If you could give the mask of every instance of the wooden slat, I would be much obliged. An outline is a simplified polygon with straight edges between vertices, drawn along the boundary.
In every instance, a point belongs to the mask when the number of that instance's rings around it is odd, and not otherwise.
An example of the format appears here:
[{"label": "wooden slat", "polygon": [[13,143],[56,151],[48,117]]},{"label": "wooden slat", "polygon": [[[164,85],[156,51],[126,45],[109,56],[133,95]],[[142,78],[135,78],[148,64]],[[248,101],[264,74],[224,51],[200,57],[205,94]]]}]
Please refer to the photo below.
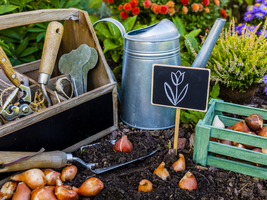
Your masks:
[{"label": "wooden slat", "polygon": [[4,15],[0,17],[0,30],[2,30],[14,27],[36,23],[66,20],[78,20],[79,18],[79,9],[75,9],[71,8],[73,9],[48,9],[25,12],[24,12],[13,14]]},{"label": "wooden slat", "polygon": [[203,121],[202,123],[206,125],[211,125],[213,120],[215,109],[214,111],[215,107],[216,101],[212,101],[208,110],[204,118],[203,117]]},{"label": "wooden slat", "polygon": [[[235,118],[224,116],[219,116],[219,117],[222,121],[226,127],[233,125],[236,123],[241,121],[241,119]],[[267,124],[263,124],[263,126],[267,126]]]},{"label": "wooden slat", "polygon": [[196,127],[196,132],[195,139],[194,148],[198,150],[195,150],[193,156],[193,160],[195,160],[195,162],[200,164],[204,166],[206,166],[207,161],[208,147],[210,135],[210,128],[204,127],[202,127],[198,124]]},{"label": "wooden slat", "polygon": [[213,137],[227,140],[234,141],[239,143],[246,144],[258,147],[267,149],[267,137],[257,136],[259,135],[254,135],[247,133],[240,132],[227,129],[223,129],[210,126],[206,126],[210,128],[211,128],[211,137]]},{"label": "wooden slat", "polygon": [[232,171],[239,173],[245,174],[250,176],[254,176],[260,178],[267,179],[267,169],[262,167],[258,167],[251,165],[239,162],[229,160],[212,156],[208,156],[208,157],[207,165],[213,166],[214,165],[218,168],[220,168]]},{"label": "wooden slat", "polygon": [[211,152],[220,154],[236,158],[242,159],[247,161],[254,162],[262,164],[267,165],[267,154],[262,153],[253,151],[252,150],[244,149],[237,147],[223,144],[215,142],[210,141],[209,143],[209,147],[208,151]]},{"label": "wooden slat", "polygon": [[252,114],[256,114],[260,115],[263,119],[267,120],[267,111],[263,109],[250,107],[237,104],[230,103],[224,102],[216,102],[215,109],[216,111],[220,111],[228,113],[232,113],[240,115],[248,116]]}]

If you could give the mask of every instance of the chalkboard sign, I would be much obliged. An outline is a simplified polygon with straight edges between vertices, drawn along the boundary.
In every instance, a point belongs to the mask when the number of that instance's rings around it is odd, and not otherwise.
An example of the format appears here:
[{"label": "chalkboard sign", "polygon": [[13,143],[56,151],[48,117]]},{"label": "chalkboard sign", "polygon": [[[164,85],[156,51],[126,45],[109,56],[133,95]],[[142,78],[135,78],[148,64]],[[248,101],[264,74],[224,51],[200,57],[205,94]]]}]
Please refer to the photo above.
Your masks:
[{"label": "chalkboard sign", "polygon": [[207,106],[208,102],[210,75],[210,70],[205,68],[195,68],[178,66],[154,64],[152,68],[152,78],[151,101],[152,104],[161,106],[178,108],[183,109],[201,111],[207,111]]}]

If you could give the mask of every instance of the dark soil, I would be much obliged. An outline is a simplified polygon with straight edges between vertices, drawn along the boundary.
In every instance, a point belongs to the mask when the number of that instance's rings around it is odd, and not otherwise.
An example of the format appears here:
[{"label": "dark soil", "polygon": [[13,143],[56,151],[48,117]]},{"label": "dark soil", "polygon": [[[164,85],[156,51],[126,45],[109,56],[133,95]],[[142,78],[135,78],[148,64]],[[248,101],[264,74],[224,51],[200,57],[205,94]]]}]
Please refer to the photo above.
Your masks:
[{"label": "dark soil", "polygon": [[[97,167],[104,167],[120,163],[143,156],[149,153],[159,147],[159,150],[151,156],[144,159],[104,173],[97,175],[86,169],[78,163],[74,163],[78,168],[78,173],[73,181],[65,182],[65,184],[79,187],[84,181],[93,176],[99,178],[104,184],[104,188],[101,193],[96,196],[91,198],[85,197],[80,197],[80,200],[87,200],[91,199],[98,200],[105,200],[132,199],[137,200],[142,199],[146,200],[163,199],[199,199],[203,200],[210,199],[218,200],[229,199],[267,199],[267,181],[259,178],[248,176],[225,170],[215,168],[214,166],[202,166],[195,163],[192,159],[193,150],[192,141],[194,131],[190,125],[186,124],[180,124],[179,137],[187,140],[184,150],[179,149],[176,157],[174,154],[168,154],[169,148],[169,144],[173,144],[174,128],[165,130],[155,131],[146,131],[132,128],[119,121],[119,130],[116,131],[99,140],[102,144],[88,148],[84,151],[79,150],[73,153],[76,156],[81,158],[87,162],[99,163]],[[133,144],[133,151],[130,153],[114,152],[111,144],[107,141],[111,139],[119,140],[124,133]],[[180,189],[178,183],[187,171],[191,171],[194,175],[197,181],[198,187],[196,190],[190,191]],[[252,103],[257,107],[267,105],[267,97],[264,93],[263,86],[260,86],[257,91]],[[165,181],[153,174],[154,171],[163,160],[165,165],[171,176]],[[172,164],[179,159],[179,153],[184,154],[186,161],[186,170],[181,172],[175,172],[172,168]],[[143,179],[149,179],[153,184],[154,189],[151,193],[138,192],[138,188],[139,182]]]}]

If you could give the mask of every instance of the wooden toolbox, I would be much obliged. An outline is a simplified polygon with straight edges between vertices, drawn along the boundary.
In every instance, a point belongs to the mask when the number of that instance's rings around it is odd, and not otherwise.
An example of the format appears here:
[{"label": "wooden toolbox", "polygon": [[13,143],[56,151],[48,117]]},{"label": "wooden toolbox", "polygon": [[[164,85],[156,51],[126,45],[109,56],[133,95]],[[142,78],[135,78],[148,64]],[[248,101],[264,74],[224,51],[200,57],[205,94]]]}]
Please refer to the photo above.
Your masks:
[{"label": "wooden toolbox", "polygon": [[[223,113],[231,113],[243,116],[248,116],[252,114],[258,114],[265,120],[267,120],[267,110],[250,107],[226,102],[219,100],[212,99],[209,103],[209,108],[203,120],[199,121],[196,127],[194,152],[193,157],[194,161],[204,166],[208,165],[232,171],[240,173],[265,179],[267,179],[267,154],[257,152],[247,149],[243,149],[238,147],[227,145],[221,143],[210,141],[210,137],[233,141],[238,143],[251,145],[257,147],[267,149],[267,138],[256,135],[225,129],[215,127],[211,126],[214,116],[218,115],[225,125],[227,127],[235,124],[235,123],[240,121],[240,119],[224,116]],[[251,162],[266,165],[262,167],[258,167],[252,164]],[[267,127],[267,124],[262,125]]]},{"label": "wooden toolbox", "polygon": [[[90,20],[87,12],[76,9],[50,9],[46,10],[40,10],[0,16],[0,30],[36,23],[56,21],[63,21],[64,25],[64,32],[57,59],[52,76],[47,87],[47,92],[53,104],[53,106],[19,119],[0,126],[0,151],[37,151],[44,147],[46,151],[58,150],[62,150],[66,152],[73,152],[83,145],[90,143],[117,129],[118,120],[117,113],[117,95],[116,82],[112,79],[112,75],[104,56]],[[57,64],[59,59],[62,55],[70,52],[78,47],[82,44],[86,44],[96,49],[98,53],[98,63],[88,74],[88,91],[81,95],[68,100],[59,94],[60,103],[54,94],[56,80],[61,77],[69,77],[68,74],[63,75],[59,72]],[[40,60],[31,63],[15,66],[14,69],[18,72],[25,75],[29,78],[30,86],[33,97],[40,85],[37,83]],[[64,90],[70,93],[71,86],[67,84]]]}]

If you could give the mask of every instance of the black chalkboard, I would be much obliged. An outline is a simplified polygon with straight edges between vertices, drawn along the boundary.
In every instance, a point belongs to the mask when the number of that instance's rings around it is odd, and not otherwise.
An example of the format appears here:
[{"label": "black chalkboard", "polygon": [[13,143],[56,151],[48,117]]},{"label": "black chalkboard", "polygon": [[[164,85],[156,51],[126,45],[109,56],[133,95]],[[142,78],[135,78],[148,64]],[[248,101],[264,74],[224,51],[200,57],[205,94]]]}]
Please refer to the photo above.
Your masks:
[{"label": "black chalkboard", "polygon": [[154,64],[152,68],[152,79],[151,100],[152,104],[162,106],[171,107],[183,109],[201,111],[207,111],[209,85],[210,79],[210,70],[205,68],[195,68],[178,66]]}]

